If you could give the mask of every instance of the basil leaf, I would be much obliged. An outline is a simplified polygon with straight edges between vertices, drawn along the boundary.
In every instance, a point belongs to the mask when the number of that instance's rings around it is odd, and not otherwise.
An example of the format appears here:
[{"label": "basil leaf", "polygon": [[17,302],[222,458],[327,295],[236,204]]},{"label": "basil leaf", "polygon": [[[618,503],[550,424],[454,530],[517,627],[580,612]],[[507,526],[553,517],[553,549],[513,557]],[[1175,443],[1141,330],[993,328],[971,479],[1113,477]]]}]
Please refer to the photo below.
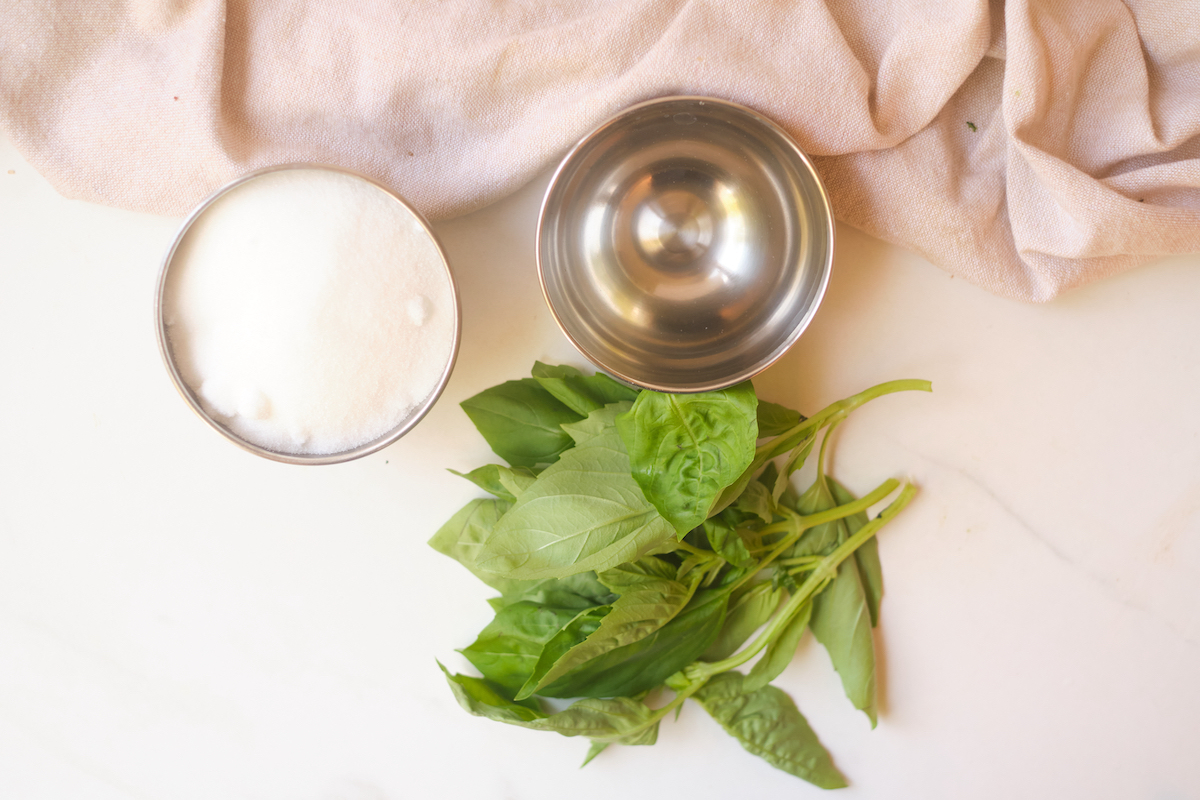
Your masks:
[{"label": "basil leaf", "polygon": [[777,473],[771,494],[773,499],[778,503],[791,484],[791,476],[798,470],[802,468],[814,445],[815,437],[809,437],[794,448],[786,461],[782,470]]},{"label": "basil leaf", "polygon": [[[842,520],[836,520],[808,529],[788,552],[786,557],[793,557],[813,555],[826,555],[833,551],[845,538],[845,528]],[[802,515],[809,515],[834,508],[838,505],[824,480],[819,479],[795,502],[795,510]]]},{"label": "basil leaf", "polygon": [[519,580],[565,576],[579,572],[605,570],[671,545],[675,535],[669,523],[648,503],[629,473],[629,460],[612,420],[623,406],[614,404],[592,413],[588,420],[602,426],[604,431],[566,451],[561,459],[543,471],[495,526],[480,550],[477,567]]},{"label": "basil leaf", "polygon": [[461,406],[496,454],[514,466],[531,467],[555,462],[561,453],[572,446],[571,438],[560,428],[562,424],[579,420],[582,416],[558,400],[533,378],[509,381],[481,392],[462,402]]},{"label": "basil leaf", "polygon": [[562,711],[524,725],[535,729],[552,731],[565,736],[586,736],[594,742],[598,741],[627,745],[654,745],[657,739],[658,723],[653,710],[641,702],[628,697],[619,697],[610,699],[584,699],[577,701]]},{"label": "basil leaf", "polygon": [[[580,640],[576,631],[564,632],[562,639],[556,637],[544,649],[531,677],[517,694],[518,698],[528,697],[583,664],[608,652],[643,639],[661,628],[677,615],[690,598],[696,583],[689,586],[663,575],[663,570],[674,573],[670,565],[658,559],[647,558],[633,565],[626,565],[600,574],[598,579],[620,594],[608,613]],[[571,646],[563,652],[559,647],[568,641]]]},{"label": "basil leaf", "polygon": [[702,655],[700,659],[709,662],[720,661],[732,655],[768,620],[778,607],[783,597],[783,591],[772,588],[769,582],[761,582],[744,590],[731,601],[724,624],[718,636],[711,646]]},{"label": "basil leaf", "polygon": [[870,616],[857,567],[854,559],[848,559],[840,565],[833,581],[814,598],[810,625],[816,638],[826,649],[840,677],[847,696],[856,708],[863,710],[874,727],[877,723],[875,658]]},{"label": "basil leaf", "polygon": [[736,566],[752,566],[755,562],[737,531],[721,518],[714,518],[704,521],[702,528],[713,551],[717,553]]},{"label": "basil leaf", "polygon": [[460,651],[487,679],[515,693],[522,687],[532,672],[545,644],[566,625],[581,612],[571,609],[555,608],[524,601],[507,606],[497,613],[494,619],[481,632],[474,643]]},{"label": "basil leaf", "polygon": [[597,574],[598,581],[614,592],[621,594],[659,580],[675,578],[676,569],[671,563],[660,558],[649,556],[613,568]]},{"label": "basil leaf", "polygon": [[756,412],[758,432],[758,438],[765,438],[779,435],[791,429],[806,419],[802,414],[784,406],[759,399]]},{"label": "basil leaf", "polygon": [[666,624],[643,639],[609,651],[588,661],[541,690],[539,694],[549,697],[616,697],[632,695],[657,687],[673,674],[697,659],[714,641],[723,624],[729,597],[729,589],[699,590],[685,608]]},{"label": "basil leaf", "polygon": [[501,597],[489,601],[496,612],[512,604],[525,601],[541,605],[578,611],[610,604],[616,599],[616,595],[598,581],[594,572],[585,572],[559,579],[548,579],[537,581],[511,581],[512,588]]},{"label": "basil leaf", "polygon": [[[883,593],[883,578],[877,538],[873,537],[862,544],[854,553],[870,615],[872,627],[878,627],[880,606]],[[843,505],[852,502],[857,498],[836,481],[828,478],[829,488],[836,504]],[[852,536],[869,521],[866,511],[845,518],[847,536]]]},{"label": "basil leaf", "polygon": [[744,681],[743,690],[747,692],[753,692],[767,685],[781,674],[793,658],[801,638],[810,620],[813,605],[806,603],[787,624],[775,639],[770,642],[759,660],[752,668]]},{"label": "basil leaf", "polygon": [[744,692],[742,685],[742,675],[736,672],[726,672],[713,678],[693,696],[722,727],[739,741],[746,750],[764,759],[773,766],[825,789],[846,787],[846,781],[833,764],[831,758],[791,699],[780,690],[772,686],[766,686],[754,692]]},{"label": "basil leaf", "polygon": [[519,699],[524,699],[536,693],[544,681],[544,676],[565,656],[595,633],[603,621],[613,610],[613,605],[606,605],[582,611],[545,643],[540,653],[537,661],[522,686],[514,695]]},{"label": "basil leaf", "polygon": [[[856,559],[848,559],[840,565],[832,582],[814,598],[810,626],[816,638],[826,649],[842,681],[845,692],[855,707],[864,711],[874,727],[877,717],[874,643],[871,631],[871,618],[859,573]],[[789,552],[791,556],[828,554],[848,537],[845,521],[840,519],[813,528],[806,532]],[[810,514],[834,508],[838,505],[824,476],[820,474],[812,486],[802,495],[797,507],[800,514]]]},{"label": "basil leaf", "polygon": [[503,593],[518,590],[525,586],[525,582],[512,580],[500,575],[479,569],[476,565],[476,559],[481,550],[482,544],[503,514],[512,506],[505,500],[480,498],[471,501],[442,526],[427,543],[437,551],[454,559],[464,566],[483,582]]},{"label": "basil leaf", "polygon": [[739,497],[732,506],[736,510],[759,517],[764,522],[769,524],[773,521],[775,513],[775,505],[776,501],[772,494],[765,485],[757,481],[751,481],[746,487],[745,491]]},{"label": "basil leaf", "polygon": [[599,436],[611,435],[614,429],[614,418],[628,410],[632,406],[629,401],[607,405],[608,410],[603,413],[590,414],[585,418],[576,422],[564,423],[562,427],[564,431],[573,440],[575,447],[583,444]]},{"label": "basil leaf", "polygon": [[502,465],[490,464],[475,469],[465,474],[451,469],[450,472],[471,481],[484,490],[503,500],[513,502],[534,480],[536,476],[532,470],[523,467],[511,468]]},{"label": "basil leaf", "polygon": [[642,391],[628,413],[618,418],[617,426],[630,457],[633,476],[649,501],[673,524],[680,538],[704,521],[723,490],[739,478],[754,458],[757,429],[756,414],[757,399],[749,381],[724,390],[687,395],[674,395]]},{"label": "basil leaf", "polygon": [[592,740],[589,750],[584,760],[580,766],[580,769],[584,767],[609,746],[611,742]]},{"label": "basil leaf", "polygon": [[553,731],[565,736],[588,736],[595,743],[615,743],[631,745],[649,745],[655,743],[658,727],[654,711],[639,701],[624,697],[607,700],[595,699],[580,700],[558,713],[546,714],[535,701],[518,702],[507,698],[502,687],[487,680],[452,674],[439,663],[459,704],[471,714],[535,730]]},{"label": "basil leaf", "polygon": [[535,699],[519,702],[512,700],[503,687],[485,679],[458,674],[452,674],[438,661],[439,666],[445,675],[457,700],[463,708],[474,715],[487,717],[495,720],[519,725],[548,717]]},{"label": "basil leaf", "polygon": [[601,373],[586,377],[578,370],[568,366],[549,366],[536,361],[532,374],[539,384],[562,403],[583,417],[610,403],[635,400],[639,391],[624,385]]}]

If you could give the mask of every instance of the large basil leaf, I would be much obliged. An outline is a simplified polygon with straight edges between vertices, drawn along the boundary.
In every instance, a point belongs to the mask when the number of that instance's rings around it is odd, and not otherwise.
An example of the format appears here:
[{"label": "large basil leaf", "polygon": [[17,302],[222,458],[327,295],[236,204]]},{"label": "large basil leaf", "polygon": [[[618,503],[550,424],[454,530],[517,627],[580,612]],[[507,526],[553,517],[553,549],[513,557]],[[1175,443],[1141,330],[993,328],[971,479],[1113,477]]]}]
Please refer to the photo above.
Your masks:
[{"label": "large basil leaf", "polygon": [[514,693],[520,689],[534,669],[544,645],[562,628],[581,612],[571,609],[548,607],[525,601],[512,604],[500,610],[471,645],[461,650],[462,654],[488,679]]},{"label": "large basil leaf", "polygon": [[477,567],[519,580],[566,576],[577,572],[605,570],[669,546],[675,537],[673,528],[647,501],[629,473],[629,458],[612,421],[623,406],[614,404],[594,412],[588,419],[602,427],[603,431],[565,452],[561,459],[543,471],[495,526],[480,550]]},{"label": "large basil leaf", "polygon": [[645,391],[640,394],[628,413],[618,418],[617,425],[630,457],[633,476],[647,498],[674,527],[680,538],[704,521],[723,490],[741,476],[754,458],[757,429],[756,415],[757,399],[749,381],[720,391],[686,395],[676,395]]},{"label": "large basil leaf", "polygon": [[465,474],[453,470],[449,471],[474,483],[480,488],[501,499],[512,502],[532,484],[536,476],[532,470],[523,467],[513,468],[495,464],[490,464],[475,469]]},{"label": "large basil leaf", "polygon": [[686,607],[664,626],[638,641],[606,652],[592,659],[540,690],[539,694],[549,697],[616,697],[633,695],[657,687],[668,677],[697,659],[714,641],[723,624],[729,596],[728,588],[698,591]]},{"label": "large basil leaf", "polygon": [[499,519],[511,506],[510,502],[498,499],[480,498],[471,501],[442,526],[429,541],[429,545],[439,552],[454,559],[464,566],[485,583],[503,593],[521,590],[526,586],[526,582],[513,580],[498,574],[481,570],[475,564],[483,543]]},{"label": "large basil leaf", "polygon": [[559,713],[546,714],[535,701],[512,701],[506,694],[504,688],[488,680],[452,674],[439,663],[459,704],[471,714],[531,729],[555,732],[565,736],[586,736],[596,743],[613,743],[629,745],[652,745],[656,741],[658,722],[654,711],[641,702],[625,697],[610,699],[587,699],[578,701]]},{"label": "large basil leaf", "polygon": [[[669,564],[651,557],[601,573],[598,579],[620,594],[608,612],[598,619],[598,625],[592,625],[592,619],[580,619],[562,632],[544,648],[530,678],[517,695],[518,699],[530,696],[583,664],[608,652],[640,640],[660,629],[678,614],[690,598],[696,583],[686,585],[667,576],[675,572]],[[581,638],[585,625],[593,628]],[[568,642],[569,648],[561,649]]]},{"label": "large basil leaf", "polygon": [[742,674],[728,671],[713,678],[693,696],[722,727],[739,741],[746,750],[764,759],[773,766],[825,789],[846,787],[846,781],[833,764],[831,758],[791,699],[779,689],[770,685],[753,692],[744,692],[742,685]]},{"label": "large basil leaf", "polygon": [[732,655],[767,621],[779,606],[783,596],[783,591],[771,587],[769,581],[753,585],[743,591],[731,601],[724,624],[717,638],[709,648],[702,654],[701,659],[708,662],[720,661]]},{"label": "large basil leaf", "polygon": [[579,420],[583,417],[561,402],[532,378],[509,381],[486,390],[462,402],[461,406],[496,454],[514,466],[531,467],[555,462],[561,453],[572,445],[572,440],[561,428],[562,424]]},{"label": "large basil leaf", "polygon": [[[883,593],[883,578],[877,538],[872,536],[855,551],[855,558],[871,618],[872,627],[878,627],[880,606]],[[828,477],[829,488],[836,504],[843,505],[858,499],[836,481]],[[864,511],[845,518],[847,536],[852,536],[869,521],[868,514]]]},{"label": "large basil leaf", "polygon": [[812,603],[806,603],[786,625],[776,638],[769,643],[762,656],[751,669],[744,682],[744,691],[753,692],[767,685],[781,674],[793,658],[804,631],[809,623],[812,611]]},{"label": "large basil leaf", "polygon": [[568,366],[550,366],[536,361],[532,374],[539,384],[561,402],[580,415],[585,416],[610,403],[635,400],[639,391],[624,385],[601,373],[586,377],[578,370]]}]

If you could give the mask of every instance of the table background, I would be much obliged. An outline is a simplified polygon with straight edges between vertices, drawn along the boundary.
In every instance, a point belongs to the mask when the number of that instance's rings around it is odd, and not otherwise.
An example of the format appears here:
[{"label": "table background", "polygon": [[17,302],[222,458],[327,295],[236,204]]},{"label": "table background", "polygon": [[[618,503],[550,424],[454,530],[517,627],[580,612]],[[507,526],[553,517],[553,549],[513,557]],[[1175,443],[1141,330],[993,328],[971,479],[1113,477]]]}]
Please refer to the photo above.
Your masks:
[{"label": "table background", "polygon": [[[177,396],[159,359],[151,321],[158,265],[180,221],[65,200],[0,139],[0,799],[392,800],[429,797],[540,798],[819,796],[813,789],[744,752],[695,706],[663,726],[655,748],[613,748],[579,772],[587,743],[475,719],[458,709],[433,659],[465,669],[458,653],[488,619],[487,589],[424,543],[477,489],[453,474],[492,459],[457,402],[488,386],[526,373],[534,360],[584,365],[555,327],[539,292],[533,258],[535,214],[547,175],[498,205],[437,227],[459,281],[464,320],[460,359],[444,396],[420,426],[390,449],[346,465],[312,468],[276,464],[239,451],[205,426]],[[888,396],[858,411],[839,431],[833,473],[860,492],[891,476],[910,477],[922,491],[880,538],[887,589],[879,631],[882,719],[874,732],[845,699],[824,651],[809,638],[778,683],[794,697],[853,786],[837,796],[850,798],[1200,798],[1200,402],[1200,256],[1175,257],[1034,307],[998,299],[905,252],[841,225],[834,273],[822,311],[796,347],[755,382],[762,396],[809,411],[880,381],[913,376],[933,380],[933,395]]]}]

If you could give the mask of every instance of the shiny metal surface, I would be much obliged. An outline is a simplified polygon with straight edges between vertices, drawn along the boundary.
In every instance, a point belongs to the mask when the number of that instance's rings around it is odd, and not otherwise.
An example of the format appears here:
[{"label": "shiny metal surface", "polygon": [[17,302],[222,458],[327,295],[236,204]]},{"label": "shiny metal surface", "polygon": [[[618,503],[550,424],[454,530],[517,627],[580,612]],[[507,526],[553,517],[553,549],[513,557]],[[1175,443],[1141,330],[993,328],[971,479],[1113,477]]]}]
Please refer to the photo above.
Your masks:
[{"label": "shiny metal surface", "polygon": [[540,214],[537,248],[539,274],[546,299],[562,330],[586,358],[612,375],[644,388],[681,392],[714,390],[745,380],[769,366],[791,346],[811,320],[825,292],[832,261],[834,231],[829,199],[809,159],[779,127],[750,109],[713,98],[669,97],[633,106],[590,133],[567,155],[551,181]]},{"label": "shiny metal surface", "polygon": [[[162,263],[156,288],[154,305],[155,329],[160,353],[172,382],[189,407],[214,430],[239,447],[256,455],[278,462],[306,465],[323,465],[347,462],[381,450],[401,438],[423,418],[437,401],[449,380],[457,357],[461,335],[461,308],[457,286],[443,248],[425,218],[402,198],[363,174],[339,167],[310,163],[296,163],[269,167],[246,174],[221,187],[201,203],[183,222]],[[453,303],[454,325],[450,356],[437,384],[429,395],[419,404],[394,428],[378,438],[346,451],[328,454],[289,453],[267,449],[243,438],[205,410],[197,394],[185,381],[176,362],[168,331],[164,305],[169,273],[176,253],[192,225],[218,199],[235,188],[264,175],[283,170],[325,170],[352,176],[374,185],[410,212],[421,224],[439,252],[450,286]]]}]

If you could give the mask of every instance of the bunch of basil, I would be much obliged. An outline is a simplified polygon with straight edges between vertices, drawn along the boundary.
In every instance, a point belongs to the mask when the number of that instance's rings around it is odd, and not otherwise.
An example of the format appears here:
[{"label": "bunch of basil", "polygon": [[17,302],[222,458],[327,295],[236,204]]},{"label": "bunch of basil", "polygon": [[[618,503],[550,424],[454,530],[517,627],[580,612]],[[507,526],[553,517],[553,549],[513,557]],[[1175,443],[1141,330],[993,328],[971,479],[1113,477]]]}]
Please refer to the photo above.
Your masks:
[{"label": "bunch of basil", "polygon": [[[463,475],[493,496],[470,501],[429,542],[501,594],[491,601],[496,616],[462,653],[484,677],[446,674],[459,703],[470,713],[507,723],[592,740],[585,764],[609,744],[653,745],[661,720],[691,697],[748,750],[779,768],[827,789],[846,783],[790,697],[770,683],[788,664],[806,627],[827,648],[850,700],[875,723],[875,663],[871,627],[877,624],[883,584],[874,534],[909,501],[914,491],[909,485],[876,517],[869,520],[865,511],[901,487],[892,479],[858,500],[822,470],[828,434],[852,409],[889,392],[931,389],[928,381],[889,382],[834,404],[811,417],[757,398],[749,382],[716,392],[676,395],[632,389],[605,376],[537,363],[530,378],[500,384],[461,404],[504,465],[490,464]],[[813,485],[800,495],[789,480],[810,454],[819,432],[825,432]],[[580,698],[552,713],[537,698]],[[747,673],[735,671],[758,657]]]}]

